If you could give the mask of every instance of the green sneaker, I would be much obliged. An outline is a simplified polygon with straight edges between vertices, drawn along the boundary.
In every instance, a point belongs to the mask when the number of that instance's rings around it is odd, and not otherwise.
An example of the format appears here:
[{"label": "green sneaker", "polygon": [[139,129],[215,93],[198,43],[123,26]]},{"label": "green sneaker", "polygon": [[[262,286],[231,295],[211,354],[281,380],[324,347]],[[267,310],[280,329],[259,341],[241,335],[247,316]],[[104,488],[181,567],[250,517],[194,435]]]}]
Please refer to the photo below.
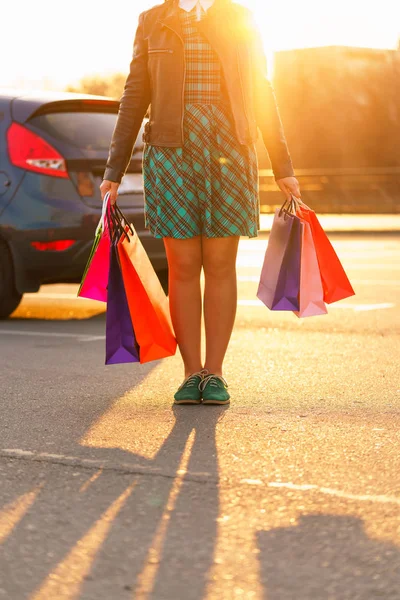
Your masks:
[{"label": "green sneaker", "polygon": [[203,378],[199,386],[202,392],[203,404],[229,404],[230,395],[227,390],[228,385],[224,378],[220,376],[212,374],[203,377]]},{"label": "green sneaker", "polygon": [[194,373],[187,377],[179,387],[177,391],[174,396],[174,404],[200,404],[202,397],[200,389],[200,385],[203,379],[205,374],[204,370]]}]

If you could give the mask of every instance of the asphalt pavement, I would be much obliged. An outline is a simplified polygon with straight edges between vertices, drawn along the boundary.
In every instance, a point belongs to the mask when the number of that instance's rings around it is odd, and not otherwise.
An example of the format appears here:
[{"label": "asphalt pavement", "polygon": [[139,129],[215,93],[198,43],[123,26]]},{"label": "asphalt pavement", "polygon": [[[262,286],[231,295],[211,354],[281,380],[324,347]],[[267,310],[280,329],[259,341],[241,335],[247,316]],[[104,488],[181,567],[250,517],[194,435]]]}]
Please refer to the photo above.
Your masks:
[{"label": "asphalt pavement", "polygon": [[253,240],[241,239],[238,259],[239,299],[236,323],[226,360],[225,374],[231,394],[231,406],[172,406],[173,394],[183,377],[179,356],[144,365],[104,365],[104,305],[76,298],[76,286],[43,286],[39,294],[28,294],[10,320],[0,323],[0,555],[0,597],[9,600],[117,600],[121,599],[184,600],[354,600],[400,600],[400,374],[400,234],[331,234],[331,239],[353,283],[357,295],[329,306],[327,315],[299,320],[293,313],[270,312],[255,296],[268,234]]}]

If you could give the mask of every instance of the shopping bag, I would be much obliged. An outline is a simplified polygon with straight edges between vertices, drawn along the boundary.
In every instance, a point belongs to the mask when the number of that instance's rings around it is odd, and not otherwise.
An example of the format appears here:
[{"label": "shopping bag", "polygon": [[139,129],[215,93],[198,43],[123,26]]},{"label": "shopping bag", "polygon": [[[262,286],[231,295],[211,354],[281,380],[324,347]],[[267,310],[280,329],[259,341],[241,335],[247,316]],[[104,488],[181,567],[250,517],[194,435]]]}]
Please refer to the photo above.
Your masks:
[{"label": "shopping bag", "polygon": [[310,224],[304,221],[302,224],[303,228],[302,233],[301,262],[299,302],[300,306],[298,311],[293,311],[296,316],[301,317],[306,317],[327,314],[327,309],[323,299],[323,288],[317,258],[316,252],[312,236]]},{"label": "shopping bag", "polygon": [[109,229],[106,218],[109,204],[109,191],[104,196],[101,218],[96,229],[94,240],[77,295],[81,297],[107,302],[107,289],[110,259],[110,246],[111,242]]},{"label": "shopping bag", "polygon": [[107,289],[110,259],[110,239],[107,231],[102,231],[98,236],[98,242],[88,265],[87,269],[78,292],[78,296],[104,302],[107,302]]},{"label": "shopping bag", "polygon": [[272,310],[299,310],[300,306],[299,301],[301,266],[301,257],[302,235],[303,224],[298,217],[293,216],[293,222],[288,245],[286,249],[275,292]]},{"label": "shopping bag", "polygon": [[116,247],[113,243],[110,247],[110,261],[108,283],[107,305],[106,314],[106,365],[125,363],[139,362],[139,347],[134,332],[132,324],[127,300]]},{"label": "shopping bag", "polygon": [[332,245],[322,227],[314,211],[302,203],[297,208],[296,214],[304,221],[308,222],[310,225],[318,262],[323,288],[323,298],[326,303],[332,303],[348,297],[354,295],[355,293],[339,259]]},{"label": "shopping bag", "polygon": [[265,255],[257,293],[257,297],[271,310],[287,310],[300,309],[296,299],[299,289],[300,279],[301,228],[299,219],[285,210],[285,203],[280,209],[276,209]]},{"label": "shopping bag", "polygon": [[164,291],[151,263],[133,226],[130,226],[131,231],[127,231],[126,235],[122,236],[117,245],[121,268],[131,319],[140,351],[140,362],[143,363],[174,355],[176,351],[177,343],[174,333],[170,315],[168,299]]}]

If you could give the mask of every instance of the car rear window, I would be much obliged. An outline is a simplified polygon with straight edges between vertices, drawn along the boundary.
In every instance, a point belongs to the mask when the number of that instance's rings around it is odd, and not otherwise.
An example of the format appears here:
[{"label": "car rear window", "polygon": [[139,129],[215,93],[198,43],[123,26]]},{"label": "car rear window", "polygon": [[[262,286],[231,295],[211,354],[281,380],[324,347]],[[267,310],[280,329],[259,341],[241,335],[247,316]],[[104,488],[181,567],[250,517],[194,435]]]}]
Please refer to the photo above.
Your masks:
[{"label": "car rear window", "polygon": [[86,150],[108,150],[114,128],[116,122],[117,114],[111,113],[89,112],[62,112],[39,115],[28,122],[43,131],[55,139],[72,145],[78,148]]}]

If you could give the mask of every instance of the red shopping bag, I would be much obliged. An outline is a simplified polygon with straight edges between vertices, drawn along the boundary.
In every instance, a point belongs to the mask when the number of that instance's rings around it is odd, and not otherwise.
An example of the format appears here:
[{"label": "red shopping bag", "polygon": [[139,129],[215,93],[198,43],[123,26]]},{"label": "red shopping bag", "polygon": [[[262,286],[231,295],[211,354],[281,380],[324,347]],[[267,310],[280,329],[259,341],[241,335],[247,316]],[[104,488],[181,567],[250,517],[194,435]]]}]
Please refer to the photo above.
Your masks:
[{"label": "red shopping bag", "polygon": [[301,256],[300,283],[299,301],[300,307],[298,311],[293,311],[296,316],[301,317],[305,317],[321,315],[327,313],[327,309],[323,299],[323,287],[315,248],[310,225],[307,221],[303,221]]},{"label": "red shopping bag", "polygon": [[308,222],[310,226],[316,252],[323,288],[323,298],[326,303],[332,303],[348,297],[356,294],[355,293],[339,259],[332,245],[322,227],[314,211],[306,205],[302,203],[297,209],[296,214],[304,221]]},{"label": "red shopping bag", "polygon": [[174,333],[170,315],[168,299],[149,259],[135,230],[131,224],[132,234],[129,230],[120,240],[117,245],[124,285],[133,327],[139,347],[140,362],[143,363],[174,355],[176,351],[177,343]]}]

